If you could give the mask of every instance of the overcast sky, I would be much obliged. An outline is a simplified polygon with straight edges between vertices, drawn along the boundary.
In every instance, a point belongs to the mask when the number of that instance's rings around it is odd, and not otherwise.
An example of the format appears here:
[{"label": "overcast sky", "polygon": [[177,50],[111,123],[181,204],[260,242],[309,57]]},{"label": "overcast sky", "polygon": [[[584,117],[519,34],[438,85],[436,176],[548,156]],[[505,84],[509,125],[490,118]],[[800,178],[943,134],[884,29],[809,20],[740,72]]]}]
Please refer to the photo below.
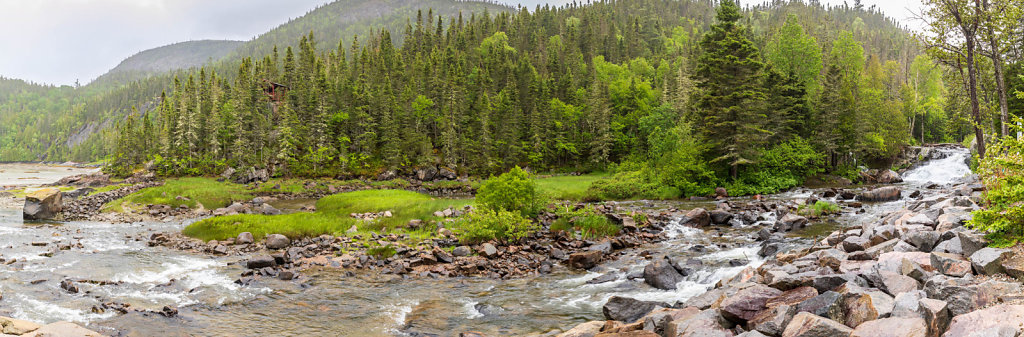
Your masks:
[{"label": "overcast sky", "polygon": [[[39,83],[60,84],[72,84],[77,80],[85,84],[117,65],[122,60],[140,51],[182,41],[210,39],[248,40],[292,18],[297,17],[330,0],[0,0],[0,40],[0,76],[24,79]],[[910,15],[908,8],[918,9],[921,0],[862,0],[866,6],[876,4],[889,15],[905,21]],[[572,0],[503,0],[508,3],[521,4],[531,8],[540,3],[565,4]],[[842,0],[821,0],[825,3],[841,4]],[[744,5],[755,0],[740,0]]]}]

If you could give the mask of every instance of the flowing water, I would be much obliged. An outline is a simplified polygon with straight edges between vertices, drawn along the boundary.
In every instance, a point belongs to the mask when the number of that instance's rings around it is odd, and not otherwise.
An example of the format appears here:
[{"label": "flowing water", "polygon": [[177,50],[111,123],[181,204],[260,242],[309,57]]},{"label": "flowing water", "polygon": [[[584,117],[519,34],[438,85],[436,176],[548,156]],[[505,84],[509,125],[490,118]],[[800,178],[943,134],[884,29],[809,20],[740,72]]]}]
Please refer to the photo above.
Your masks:
[{"label": "flowing water", "polygon": [[[177,221],[123,225],[89,222],[71,222],[55,224],[23,224],[19,207],[0,207],[0,255],[20,262],[0,266],[0,315],[46,322],[69,319],[105,333],[134,336],[252,336],[323,335],[338,336],[449,335],[463,331],[479,331],[491,335],[520,335],[541,334],[602,318],[601,306],[613,295],[672,303],[688,299],[748,266],[764,262],[756,254],[758,247],[751,234],[760,227],[699,230],[674,223],[667,227],[669,241],[637,248],[618,260],[603,264],[597,271],[575,272],[560,268],[545,276],[504,281],[481,278],[439,279],[404,279],[396,276],[359,273],[353,275],[337,270],[306,271],[301,282],[268,281],[244,288],[232,282],[242,270],[235,263],[246,257],[218,258],[150,247],[136,239],[154,232],[181,230],[187,222]],[[679,258],[701,260],[705,266],[678,284],[678,290],[664,291],[648,287],[640,280],[629,280],[627,275],[639,272],[649,262],[639,255],[646,250]],[[906,174],[905,189],[922,189],[929,184],[950,184],[968,173],[965,150],[955,149],[944,159],[932,161]],[[886,213],[905,206],[905,200],[867,205],[861,214],[850,212],[838,218],[833,225],[850,226],[877,220]],[[178,306],[180,315],[171,319],[159,315],[99,313],[91,309],[111,301],[131,304],[133,308],[158,310],[165,305]],[[642,208],[690,208],[714,204],[685,202],[631,202],[622,206]],[[59,288],[60,281],[66,278],[110,284],[78,283],[82,291],[72,295]],[[804,199],[821,191],[804,189],[771,196],[776,199]],[[586,284],[591,279],[607,273],[618,275],[615,281],[599,284]],[[58,251],[51,257],[39,256],[57,247],[58,242],[76,245],[69,250]],[[20,178],[0,165],[0,181]],[[771,214],[764,214],[765,221],[772,221]],[[734,267],[736,260],[749,262]]]}]

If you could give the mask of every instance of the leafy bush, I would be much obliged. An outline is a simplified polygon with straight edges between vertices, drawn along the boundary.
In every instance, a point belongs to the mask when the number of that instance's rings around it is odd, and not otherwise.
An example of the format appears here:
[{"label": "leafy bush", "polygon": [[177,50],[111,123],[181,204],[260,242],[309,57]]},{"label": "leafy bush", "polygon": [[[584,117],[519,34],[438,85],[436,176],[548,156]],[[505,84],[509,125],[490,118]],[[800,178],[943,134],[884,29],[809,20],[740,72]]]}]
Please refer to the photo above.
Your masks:
[{"label": "leafy bush", "polygon": [[[973,228],[987,232],[990,240],[997,246],[1012,246],[1024,236],[1024,142],[1012,136],[1008,136],[992,143],[986,149],[987,157],[979,161],[977,171],[986,187],[987,191],[985,195],[986,208],[973,212],[973,218],[968,223]],[[1014,124],[1012,126],[1015,131],[1024,131],[1024,129]],[[1022,118],[1017,117],[1016,122],[1022,122]]]},{"label": "leafy bush", "polygon": [[798,209],[798,214],[805,215],[817,216],[840,213],[841,209],[837,204],[829,202],[822,201],[818,201],[811,206],[803,205]]},{"label": "leafy bush", "polygon": [[517,212],[484,208],[479,208],[459,218],[454,223],[452,228],[462,243],[477,243],[492,240],[519,240],[532,234],[539,230],[541,227]]},{"label": "leafy bush", "polygon": [[762,151],[759,161],[755,164],[744,167],[740,173],[740,178],[727,186],[728,191],[733,195],[765,194],[772,193],[797,186],[803,183],[805,178],[822,172],[824,164],[825,156],[812,147],[810,143],[799,137],[797,137],[789,141]]},{"label": "leafy bush", "polygon": [[638,199],[643,199],[662,200],[679,198],[683,195],[680,190],[672,186],[667,186],[657,181],[653,181],[642,171],[630,171],[616,174],[610,178],[596,181],[591,185],[586,194],[585,201],[619,200]]},{"label": "leafy bush", "polygon": [[550,227],[550,231],[565,231],[571,233],[575,233],[578,229],[584,239],[597,239],[610,236],[615,236],[621,231],[621,227],[608,220],[608,218],[596,211],[592,206],[588,206],[577,209],[566,206],[555,211],[558,218]]},{"label": "leafy bush", "polygon": [[493,177],[482,183],[477,193],[476,200],[480,206],[494,210],[516,212],[526,217],[534,217],[546,206],[547,200],[538,189],[534,180],[528,173],[517,166],[508,172],[498,177]]}]

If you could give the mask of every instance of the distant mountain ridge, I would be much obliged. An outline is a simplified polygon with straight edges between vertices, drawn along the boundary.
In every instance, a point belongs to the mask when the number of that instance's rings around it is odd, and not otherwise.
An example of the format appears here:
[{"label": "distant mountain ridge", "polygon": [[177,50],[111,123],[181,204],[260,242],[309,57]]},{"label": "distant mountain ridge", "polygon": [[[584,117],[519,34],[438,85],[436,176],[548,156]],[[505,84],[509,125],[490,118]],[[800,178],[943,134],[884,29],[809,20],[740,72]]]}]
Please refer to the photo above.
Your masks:
[{"label": "distant mountain ridge", "polygon": [[121,84],[144,78],[150,75],[167,73],[171,71],[203,66],[209,62],[220,60],[246,42],[241,41],[223,40],[197,40],[177,43],[142,51],[125,59],[117,66],[96,79],[93,83],[102,83],[115,82]]}]

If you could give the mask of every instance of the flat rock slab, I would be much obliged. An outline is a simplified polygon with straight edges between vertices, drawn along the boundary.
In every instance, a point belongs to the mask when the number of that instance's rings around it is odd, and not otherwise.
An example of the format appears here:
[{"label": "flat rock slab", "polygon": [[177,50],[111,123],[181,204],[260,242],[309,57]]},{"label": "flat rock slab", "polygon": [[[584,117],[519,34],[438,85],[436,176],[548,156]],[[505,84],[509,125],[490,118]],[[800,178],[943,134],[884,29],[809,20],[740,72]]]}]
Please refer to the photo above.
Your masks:
[{"label": "flat rock slab", "polygon": [[851,333],[850,337],[927,337],[927,328],[925,320],[919,317],[894,317],[890,318],[886,318],[865,322],[861,324]]},{"label": "flat rock slab", "polygon": [[846,326],[838,322],[806,312],[800,312],[792,319],[783,332],[782,337],[830,337],[849,336],[853,330]]},{"label": "flat rock slab", "polygon": [[73,323],[67,322],[57,322],[40,327],[39,329],[27,334],[21,335],[24,337],[102,337],[103,335],[85,328]]},{"label": "flat rock slab", "polygon": [[989,308],[960,315],[953,318],[948,330],[943,336],[948,337],[1014,337],[1024,333],[1024,305],[998,305]]}]

